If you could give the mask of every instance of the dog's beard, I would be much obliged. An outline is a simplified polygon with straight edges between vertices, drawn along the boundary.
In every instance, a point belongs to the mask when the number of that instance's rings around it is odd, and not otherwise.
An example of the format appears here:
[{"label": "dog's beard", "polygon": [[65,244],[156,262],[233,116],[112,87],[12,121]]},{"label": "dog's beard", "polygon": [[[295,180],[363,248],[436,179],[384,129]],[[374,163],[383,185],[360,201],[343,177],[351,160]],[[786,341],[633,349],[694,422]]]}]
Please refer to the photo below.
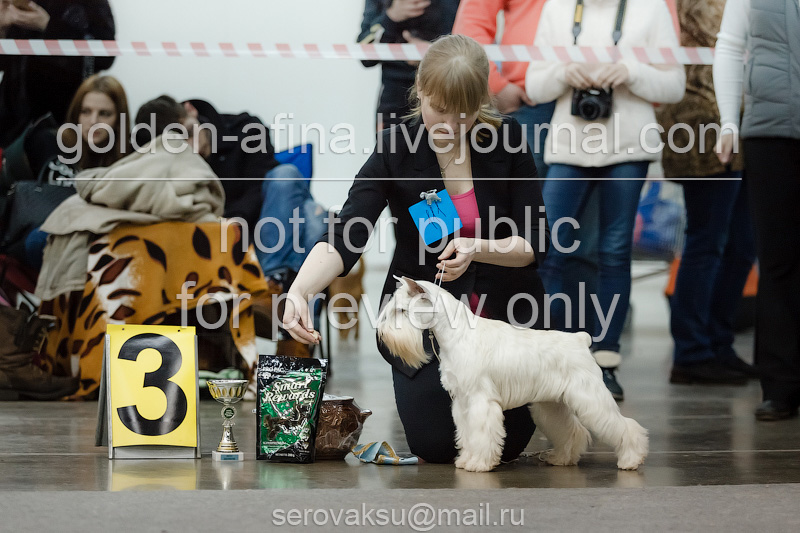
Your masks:
[{"label": "dog's beard", "polygon": [[[419,319],[412,320],[407,313],[398,307],[394,297],[387,304],[381,315],[378,326],[378,336],[380,341],[384,343],[391,353],[400,359],[409,367],[418,368],[430,362],[430,356],[425,352],[423,344],[421,324]],[[423,313],[429,316],[430,313]]]}]

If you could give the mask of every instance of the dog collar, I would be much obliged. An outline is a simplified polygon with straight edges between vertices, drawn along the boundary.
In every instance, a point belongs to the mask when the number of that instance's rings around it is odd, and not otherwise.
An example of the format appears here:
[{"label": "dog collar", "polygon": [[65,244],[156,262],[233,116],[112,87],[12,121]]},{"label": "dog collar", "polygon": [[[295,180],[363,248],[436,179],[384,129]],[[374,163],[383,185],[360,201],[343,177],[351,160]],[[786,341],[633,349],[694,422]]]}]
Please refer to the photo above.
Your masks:
[{"label": "dog collar", "polygon": [[435,356],[437,360],[441,362],[441,360],[438,353],[439,349],[439,345],[437,340],[432,330],[430,329],[426,329],[422,331],[423,349],[428,356],[431,357]]}]

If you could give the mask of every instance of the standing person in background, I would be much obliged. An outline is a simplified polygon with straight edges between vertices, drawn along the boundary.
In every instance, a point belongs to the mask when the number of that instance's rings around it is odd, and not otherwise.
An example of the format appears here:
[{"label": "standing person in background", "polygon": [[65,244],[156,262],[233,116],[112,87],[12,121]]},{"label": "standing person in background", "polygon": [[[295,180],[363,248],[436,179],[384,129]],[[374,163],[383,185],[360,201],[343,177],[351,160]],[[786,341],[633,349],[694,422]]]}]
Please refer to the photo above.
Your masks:
[{"label": "standing person in background", "polygon": [[759,270],[755,346],[755,363],[761,375],[763,402],[754,413],[758,420],[782,420],[796,415],[800,404],[800,230],[800,85],[800,5],[798,0],[727,0],[719,34],[714,65],[714,82],[723,128],[730,128],[720,139],[717,149],[721,163],[729,164],[738,135],[742,93],[744,91],[744,114],[741,124],[745,164],[745,175],[755,229]]},{"label": "standing person in background", "polygon": [[[58,123],[64,122],[67,110],[73,96],[83,80],[98,71],[110,68],[115,58],[19,56],[0,55],[0,70],[3,74],[0,90],[0,147],[5,147],[18,137],[33,120],[51,112]],[[13,39],[90,39],[113,40],[115,36],[115,26],[113,16],[107,0],[39,0],[38,3],[0,0],[0,38]]]},{"label": "standing person in background", "polygon": [[[462,0],[452,33],[468,35],[483,44],[493,44],[499,39],[501,45],[533,45],[545,0]],[[529,63],[517,62],[505,62],[498,64],[491,62],[490,88],[495,98],[498,110],[517,119],[524,126],[540,179],[547,179],[548,167],[544,159],[544,148],[549,126],[555,107],[555,102],[533,102],[525,91],[525,78]],[[587,295],[596,292],[595,284],[598,272],[597,245],[598,241],[597,225],[599,209],[597,193],[591,193],[579,218],[581,228],[575,231],[576,238],[583,243],[577,251],[566,258],[564,266],[565,287],[577,287],[579,282],[585,283]],[[579,293],[566,292],[573,303],[573,324],[577,323]],[[498,14],[503,12],[502,36],[499,35]],[[560,322],[559,329],[564,329]]]},{"label": "standing person in background", "polygon": [[[664,129],[662,139],[665,143],[662,162],[666,178],[680,182],[683,187],[687,218],[686,239],[677,275],[674,293],[670,299],[671,313],[671,332],[675,345],[670,383],[693,383],[744,384],[755,369],[738,357],[733,349],[735,316],[748,275],[755,260],[755,249],[745,187],[742,181],[743,158],[737,157],[724,166],[711,149],[717,140],[713,128],[701,133],[701,126],[719,124],[720,119],[714,92],[712,67],[708,65],[686,65],[687,85],[686,95],[680,103],[661,106],[657,111],[659,122]],[[681,45],[688,47],[714,47],[726,0],[679,0],[677,5],[681,31]],[[692,127],[693,135],[682,127],[675,129],[673,138],[667,133],[679,123]]]},{"label": "standing person in background", "polygon": [[[361,29],[358,39],[361,44],[394,43],[412,43],[432,41],[451,32],[460,0],[366,0]],[[414,83],[415,75],[418,62],[397,61],[383,62],[372,60],[365,60],[361,63],[368,68],[381,64],[381,78],[382,82],[378,105],[376,126],[378,131],[400,122],[412,112],[408,98],[409,92]]]},{"label": "standing person in background", "polygon": [[[453,29],[453,33],[466,35],[473,38],[482,44],[495,44],[498,37],[497,15],[502,11],[504,18],[504,27],[499,45],[529,45],[533,44],[541,13],[545,0],[462,0]],[[501,65],[491,62],[490,89],[495,98],[497,107],[500,112],[512,116],[526,128],[527,140],[533,151],[538,174],[541,179],[547,178],[547,167],[543,158],[547,129],[542,130],[536,140],[535,128],[549,123],[555,107],[555,102],[534,103],[525,91],[525,80],[528,64],[520,62],[506,62]]]},{"label": "standing person in background", "polygon": [[[577,289],[565,287],[564,265],[574,240],[570,223],[556,223],[562,219],[580,219],[590,193],[596,188],[599,193],[599,272],[597,283],[598,310],[606,320],[605,325],[596,323],[592,331],[595,358],[602,369],[605,383],[616,400],[623,400],[624,394],[614,372],[621,363],[620,338],[629,306],[631,279],[632,234],[641,191],[650,162],[658,159],[659,134],[647,125],[655,123],[654,102],[680,102],[685,92],[685,72],[681,65],[656,66],[624,59],[612,64],[561,63],[539,62],[530,64],[526,79],[526,89],[530,98],[541,102],[558,98],[553,118],[553,129],[559,128],[556,134],[548,135],[544,157],[551,169],[542,191],[555,243],[540,271],[548,294],[577,293]],[[579,46],[677,47],[678,41],[667,5],[661,0],[578,0],[548,0],[543,9],[535,44],[547,46]],[[553,314],[564,317],[565,309],[553,306]],[[590,106],[589,91],[595,91],[596,105]]]}]

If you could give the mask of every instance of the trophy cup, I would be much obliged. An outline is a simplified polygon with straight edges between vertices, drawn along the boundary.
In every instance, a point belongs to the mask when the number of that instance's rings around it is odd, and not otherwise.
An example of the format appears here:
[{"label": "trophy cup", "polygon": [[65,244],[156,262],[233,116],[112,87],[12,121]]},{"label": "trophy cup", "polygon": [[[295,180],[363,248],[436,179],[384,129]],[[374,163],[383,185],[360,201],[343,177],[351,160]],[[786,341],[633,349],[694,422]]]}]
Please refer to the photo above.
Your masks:
[{"label": "trophy cup", "polygon": [[233,437],[232,428],[235,425],[233,421],[236,411],[234,404],[241,400],[247,389],[248,380],[226,380],[207,380],[209,391],[214,399],[223,404],[221,414],[223,418],[223,435],[217,450],[212,451],[212,458],[216,461],[242,461],[243,457]]}]

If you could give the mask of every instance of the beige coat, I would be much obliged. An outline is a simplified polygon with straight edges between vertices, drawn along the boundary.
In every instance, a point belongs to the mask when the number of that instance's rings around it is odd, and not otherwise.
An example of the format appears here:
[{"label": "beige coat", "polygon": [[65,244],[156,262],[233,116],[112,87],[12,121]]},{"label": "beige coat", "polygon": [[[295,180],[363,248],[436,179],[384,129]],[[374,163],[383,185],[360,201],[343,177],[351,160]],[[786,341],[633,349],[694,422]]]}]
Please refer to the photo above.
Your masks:
[{"label": "beige coat", "polygon": [[176,139],[165,140],[172,150],[186,147],[182,153],[173,153],[165,147],[161,136],[155,140],[154,154],[149,151],[136,152],[118,161],[110,167],[90,169],[78,174],[75,185],[78,194],[65,200],[46,220],[40,229],[50,234],[44,253],[44,261],[36,289],[36,295],[43,300],[50,300],[64,293],[83,290],[88,266],[88,242],[91,234],[103,234],[122,224],[152,224],[169,221],[207,222],[216,220],[222,215],[225,197],[221,183],[207,163],[184,143]]}]

